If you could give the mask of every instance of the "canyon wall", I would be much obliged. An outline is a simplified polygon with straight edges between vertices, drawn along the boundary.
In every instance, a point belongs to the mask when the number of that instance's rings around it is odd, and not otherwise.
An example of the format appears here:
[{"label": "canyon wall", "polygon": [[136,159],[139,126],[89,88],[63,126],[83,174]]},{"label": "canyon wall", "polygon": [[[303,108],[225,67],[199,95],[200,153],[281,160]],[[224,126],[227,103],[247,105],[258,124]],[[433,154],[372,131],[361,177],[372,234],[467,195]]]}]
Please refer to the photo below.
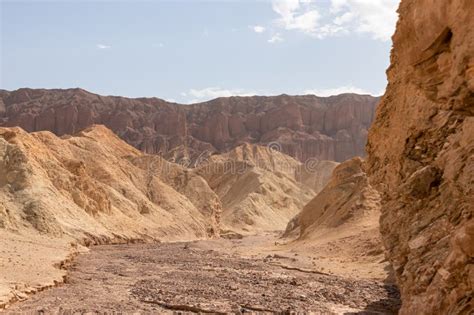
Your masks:
[{"label": "canyon wall", "polygon": [[277,141],[282,152],[302,161],[315,157],[321,160],[343,161],[354,156],[363,156],[368,130],[373,118],[378,98],[367,95],[347,94],[328,97],[307,96],[239,97],[219,98],[208,102],[190,105],[181,105],[154,98],[131,99],[122,97],[102,96],[90,93],[81,89],[57,90],[29,89],[24,88],[12,92],[0,90],[0,126],[19,126],[28,131],[48,130],[58,135],[72,134],[93,124],[103,124],[112,130],[128,143],[147,153],[160,153],[169,160],[177,161],[186,156],[195,161],[203,152],[214,153],[221,153],[232,149],[245,142],[265,145]]},{"label": "canyon wall", "polygon": [[372,183],[382,194],[381,232],[388,257],[394,268],[402,296],[401,314],[473,314],[474,253],[474,76],[474,2],[470,0],[437,1],[433,0],[402,0],[399,9],[400,17],[394,37],[391,64],[387,72],[389,82],[386,93],[377,109],[375,121],[369,132],[368,150],[368,168]]}]

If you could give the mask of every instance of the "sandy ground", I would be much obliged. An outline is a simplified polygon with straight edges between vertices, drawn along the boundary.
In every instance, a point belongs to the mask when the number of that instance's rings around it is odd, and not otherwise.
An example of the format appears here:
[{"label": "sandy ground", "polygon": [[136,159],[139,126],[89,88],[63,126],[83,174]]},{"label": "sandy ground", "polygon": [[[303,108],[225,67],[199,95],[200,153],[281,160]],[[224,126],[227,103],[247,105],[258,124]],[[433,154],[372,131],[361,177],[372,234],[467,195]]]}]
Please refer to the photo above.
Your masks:
[{"label": "sandy ground", "polygon": [[374,236],[369,234],[378,233],[376,229],[366,231],[362,233],[357,233],[362,228],[348,226],[332,232],[331,229],[321,231],[317,239],[311,239],[304,241],[293,242],[290,238],[280,238],[281,232],[276,232],[250,236],[230,242],[225,239],[218,239],[210,241],[200,241],[196,243],[201,247],[211,249],[225,253],[229,252],[234,253],[246,258],[255,259],[262,259],[271,256],[277,256],[281,263],[286,262],[301,268],[315,270],[319,272],[337,275],[348,278],[386,281],[389,273],[389,264],[384,258],[383,252],[379,249],[380,245],[375,246],[376,253],[366,255],[360,254],[374,248]]},{"label": "sandy ground", "polygon": [[289,251],[285,246],[275,246],[276,235],[248,236],[241,239],[222,239],[181,243],[143,244],[98,246],[76,258],[68,273],[65,284],[33,295],[26,301],[13,304],[4,313],[31,313],[48,314],[121,312],[126,313],[148,313],[182,311],[187,312],[239,313],[250,312],[312,312],[328,314],[355,313],[363,312],[367,314],[394,313],[399,305],[398,293],[394,286],[385,284],[379,279],[365,279],[325,273],[311,267],[312,257]]},{"label": "sandy ground", "polygon": [[28,295],[56,285],[62,282],[66,274],[66,270],[61,265],[74,257],[76,253],[85,250],[85,248],[71,247],[70,243],[65,239],[60,240],[36,235],[33,236],[21,235],[0,231],[0,305],[14,301],[21,301],[27,298]]}]

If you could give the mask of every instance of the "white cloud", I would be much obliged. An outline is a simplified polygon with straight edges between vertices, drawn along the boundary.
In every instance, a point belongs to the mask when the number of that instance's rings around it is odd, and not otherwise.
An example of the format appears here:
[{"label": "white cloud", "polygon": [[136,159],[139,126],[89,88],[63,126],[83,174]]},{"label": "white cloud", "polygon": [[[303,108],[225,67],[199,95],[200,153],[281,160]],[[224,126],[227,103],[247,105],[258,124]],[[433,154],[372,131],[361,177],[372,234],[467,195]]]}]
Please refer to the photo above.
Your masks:
[{"label": "white cloud", "polygon": [[284,19],[290,19],[293,17],[294,13],[300,6],[299,0],[274,0],[272,3],[272,7],[274,11],[280,15]]},{"label": "white cloud", "polygon": [[291,0],[274,0],[272,3],[272,7],[275,12],[280,15],[280,18],[275,21],[277,25],[281,26],[287,30],[297,30],[302,31],[308,33],[314,32],[317,28],[320,15],[318,11],[314,9],[309,9],[308,4],[311,3],[307,1]]},{"label": "white cloud", "polygon": [[332,37],[336,36],[349,35],[350,31],[340,26],[328,24],[321,27],[316,35],[314,36],[320,39],[323,39],[327,37]]},{"label": "white cloud", "polygon": [[98,44],[95,46],[99,49],[110,49],[111,47],[111,46],[103,44]]},{"label": "white cloud", "polygon": [[273,44],[274,43],[283,42],[284,40],[279,33],[274,34],[269,40],[268,38],[268,42]]},{"label": "white cloud", "polygon": [[285,26],[287,30],[300,30],[304,32],[310,33],[315,31],[318,25],[318,22],[320,18],[320,13],[316,10],[310,10],[300,15],[294,16]]},{"label": "white cloud", "polygon": [[[348,0],[330,0],[331,4],[330,11],[333,13],[340,13],[340,12],[345,5],[347,4]],[[375,0],[373,1],[377,1],[379,0]]]},{"label": "white cloud", "polygon": [[331,0],[331,11],[338,14],[334,20],[334,24],[342,25],[349,29],[359,33],[367,33],[372,36],[373,39],[385,41],[389,40],[395,29],[396,23],[398,17],[396,11],[400,0]]},{"label": "white cloud", "polygon": [[258,33],[262,33],[266,30],[265,27],[264,27],[260,25],[256,25],[251,27],[252,28],[254,32]]},{"label": "white cloud", "polygon": [[363,89],[350,85],[347,86],[343,86],[334,88],[320,89],[314,89],[306,90],[305,89],[304,94],[313,94],[319,96],[324,97],[342,94],[345,93],[366,94],[374,95],[376,96],[384,94],[379,92],[377,93],[373,93]]},{"label": "white cloud", "polygon": [[342,25],[347,23],[351,21],[355,18],[355,16],[353,12],[346,12],[334,18],[333,23],[336,25]]},{"label": "white cloud", "polygon": [[395,29],[397,18],[396,10],[400,0],[330,0],[330,5],[329,10],[323,8],[317,1],[305,0],[272,0],[272,9],[280,16],[274,21],[277,26],[286,30],[291,30],[300,31],[320,39],[332,36],[348,35],[352,33],[362,33],[369,34],[373,39],[385,41],[389,40]]},{"label": "white cloud", "polygon": [[205,101],[213,99],[220,97],[241,96],[252,96],[258,94],[251,91],[245,91],[241,89],[223,89],[219,87],[210,87],[202,89],[191,89],[187,92],[182,92],[181,95],[184,96],[190,95],[193,98],[187,102],[189,103],[193,103]]}]

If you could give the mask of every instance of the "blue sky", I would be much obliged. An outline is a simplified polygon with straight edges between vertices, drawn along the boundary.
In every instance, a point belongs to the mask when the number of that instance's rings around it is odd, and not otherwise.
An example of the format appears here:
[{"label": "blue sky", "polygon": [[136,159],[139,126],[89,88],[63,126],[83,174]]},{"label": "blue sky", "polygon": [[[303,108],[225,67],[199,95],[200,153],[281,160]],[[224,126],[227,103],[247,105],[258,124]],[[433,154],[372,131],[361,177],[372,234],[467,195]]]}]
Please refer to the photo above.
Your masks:
[{"label": "blue sky", "polygon": [[1,1],[1,49],[0,88],[10,90],[22,87],[43,88],[63,88],[80,87],[103,95],[120,95],[132,97],[153,96],[184,103],[201,101],[220,96],[239,95],[313,94],[326,95],[348,92],[381,94],[386,86],[385,71],[389,63],[390,37],[394,30],[398,0],[332,0],[322,1],[300,0],[268,1],[79,1]]}]

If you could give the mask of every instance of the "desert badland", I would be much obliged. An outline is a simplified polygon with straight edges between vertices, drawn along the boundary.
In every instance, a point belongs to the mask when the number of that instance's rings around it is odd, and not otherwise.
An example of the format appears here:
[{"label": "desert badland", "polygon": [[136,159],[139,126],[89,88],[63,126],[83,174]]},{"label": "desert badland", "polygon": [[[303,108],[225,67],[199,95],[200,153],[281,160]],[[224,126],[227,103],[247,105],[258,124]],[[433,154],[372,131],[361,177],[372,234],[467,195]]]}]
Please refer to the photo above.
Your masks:
[{"label": "desert badland", "polygon": [[326,97],[312,95],[234,96],[185,105],[154,98],[132,98],[100,95],[78,88],[0,90],[0,312],[49,314],[130,313],[202,313],[433,314],[473,314],[474,250],[474,7],[473,1],[401,0],[387,75],[388,85],[382,97],[349,93]]}]

